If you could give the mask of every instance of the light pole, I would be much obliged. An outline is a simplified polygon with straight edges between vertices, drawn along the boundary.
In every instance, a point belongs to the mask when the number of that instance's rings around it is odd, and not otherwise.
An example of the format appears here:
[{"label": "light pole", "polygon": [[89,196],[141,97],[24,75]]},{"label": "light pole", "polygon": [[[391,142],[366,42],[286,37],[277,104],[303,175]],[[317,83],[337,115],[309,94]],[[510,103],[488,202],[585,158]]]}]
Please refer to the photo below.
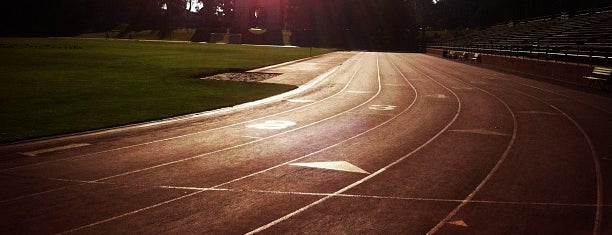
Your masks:
[{"label": "light pole", "polygon": [[311,33],[309,33],[309,29],[305,28],[303,29],[304,33],[308,36],[309,55],[309,57],[312,57],[313,42],[313,38]]}]

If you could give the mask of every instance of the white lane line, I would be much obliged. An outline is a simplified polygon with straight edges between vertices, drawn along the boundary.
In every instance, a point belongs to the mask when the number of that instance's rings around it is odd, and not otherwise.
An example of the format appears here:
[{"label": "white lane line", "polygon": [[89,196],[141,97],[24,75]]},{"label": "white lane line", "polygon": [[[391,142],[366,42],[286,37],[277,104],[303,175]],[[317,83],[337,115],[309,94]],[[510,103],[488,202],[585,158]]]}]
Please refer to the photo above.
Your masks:
[{"label": "white lane line", "polygon": [[550,104],[549,105],[553,108],[560,112],[576,126],[580,131],[586,140],[590,148],[593,159],[596,174],[597,188],[597,199],[596,197],[597,204],[597,208],[595,216],[595,220],[593,232],[594,235],[598,235],[601,234],[602,209],[603,201],[603,178],[600,164],[598,155],[592,142],[589,136],[579,123],[578,123],[566,113],[560,109]]},{"label": "white lane line", "polygon": [[66,186],[64,187],[56,188],[44,191],[38,192],[16,197],[0,201],[0,203],[6,203],[15,201],[26,198],[33,197],[38,195],[45,194],[57,191],[64,190],[68,188],[68,186]]},{"label": "white lane line", "polygon": [[291,103],[310,103],[315,102],[315,100],[299,99],[288,99],[287,101]]},{"label": "white lane line", "polygon": [[[356,70],[355,73],[342,89],[336,93],[321,100],[298,107],[273,114],[228,125],[205,130],[182,135],[175,136],[171,137],[148,142],[121,147],[87,154],[79,155],[72,157],[65,158],[33,164],[1,169],[0,168],[0,172],[23,168],[48,164],[56,162],[76,159],[95,155],[117,151],[126,149],[158,143],[167,141],[191,136],[223,129],[245,124],[251,122],[268,118],[280,115],[298,110],[320,103],[337,96],[343,93],[349,86],[354,79],[357,72]],[[339,68],[337,67],[319,76],[314,80],[323,80],[327,78]],[[315,83],[319,83],[317,82],[312,84],[313,87]]]},{"label": "white lane line", "polygon": [[510,136],[509,134],[501,133],[488,130],[484,129],[469,129],[465,130],[448,130],[452,132],[466,133],[477,134],[486,135],[505,136]]},{"label": "white lane line", "polygon": [[[390,168],[398,164],[431,143],[441,135],[457,120],[458,116],[461,111],[461,102],[457,94],[434,79],[427,75],[421,72],[421,74],[430,79],[449,91],[454,95],[458,102],[458,106],[457,111],[455,115],[451,121],[440,131],[436,135],[432,137],[427,141],[409,153],[400,158],[375,172],[339,190],[316,201],[303,207],[284,216],[255,229],[246,234],[253,234],[258,233],[267,229],[294,216],[331,198],[351,189],[352,188],[380,174]],[[400,72],[405,79],[403,74],[391,60],[388,61]]]},{"label": "white lane line", "polygon": [[544,104],[548,105],[557,111],[566,118],[573,123],[575,127],[579,130],[585,139],[590,149],[594,164],[595,172],[596,176],[597,192],[596,198],[597,206],[594,222],[593,234],[597,235],[601,234],[602,209],[603,205],[603,178],[599,158],[598,154],[594,146],[590,137],[578,122],[577,122],[566,113],[557,107],[547,102],[543,99],[537,97],[518,90],[519,89],[514,89],[514,91],[520,94],[531,98],[539,101]]},{"label": "white lane line", "polygon": [[279,120],[268,120],[263,123],[252,124],[250,125],[246,125],[247,128],[259,129],[266,130],[278,130],[285,129],[292,126],[296,125],[297,123],[291,121]]},{"label": "white lane line", "polygon": [[398,107],[394,105],[382,105],[376,104],[374,105],[370,105],[368,108],[372,110],[389,111],[391,111]]},{"label": "white lane line", "polygon": [[409,85],[401,84],[384,84],[384,86],[399,87],[406,87]]},{"label": "white lane line", "polygon": [[356,112],[350,112],[355,116],[375,116],[388,117],[392,117],[396,116],[396,115],[389,113],[370,113],[366,112],[358,111]]},{"label": "white lane line", "polygon": [[513,129],[512,133],[511,138],[506,148],[500,158],[495,165],[486,176],[468,196],[457,206],[445,217],[437,224],[426,233],[428,235],[435,234],[470,201],[474,198],[476,194],[484,187],[505,161],[509,154],[510,150],[514,144],[516,139],[518,123],[517,119],[515,114],[507,103],[497,96],[485,90],[471,84],[460,79],[454,78],[454,76],[449,76],[456,80],[462,82],[466,84],[487,94],[496,99],[503,104],[510,114],[512,118],[513,122]]},{"label": "white lane line", "polygon": [[26,156],[33,157],[37,156],[41,154],[56,152],[58,151],[65,150],[82,147],[92,145],[88,143],[74,143],[76,144],[72,144],[61,146],[45,149],[27,152],[20,152],[19,154]]},{"label": "white lane line", "polygon": [[549,112],[534,110],[530,111],[519,111],[515,113],[521,114],[525,114],[542,115],[552,115],[550,116],[559,115],[561,114],[557,113]]},{"label": "white lane line", "polygon": [[249,136],[243,136],[241,137],[252,139],[262,139],[263,137]]},{"label": "white lane line", "polygon": [[56,234],[66,234],[78,231],[87,228],[95,226],[104,223],[124,217],[157,207],[176,201],[180,200],[184,198],[190,197],[200,193],[204,192],[206,191],[197,191],[189,194],[159,203],[146,207],[126,213],[116,216],[103,220],[92,223],[79,227],[62,232]]},{"label": "white lane line", "polygon": [[[256,193],[277,194],[298,195],[315,196],[329,196],[333,195],[337,197],[359,198],[372,199],[394,200],[407,201],[415,201],[438,202],[460,203],[464,201],[460,199],[427,198],[415,197],[403,197],[393,196],[371,195],[347,194],[320,193],[312,192],[281,191],[275,190],[240,189],[216,188],[188,188],[186,189],[197,190],[222,191],[235,192],[245,192]],[[500,201],[484,200],[472,200],[467,203],[476,204],[496,204],[505,205],[528,206],[548,206],[571,207],[597,207],[597,204],[573,203],[559,203],[537,202]],[[608,204],[604,207],[612,207],[612,204]],[[171,186],[163,186],[161,187],[176,188]],[[175,187],[178,189],[183,189],[183,187]]]}]

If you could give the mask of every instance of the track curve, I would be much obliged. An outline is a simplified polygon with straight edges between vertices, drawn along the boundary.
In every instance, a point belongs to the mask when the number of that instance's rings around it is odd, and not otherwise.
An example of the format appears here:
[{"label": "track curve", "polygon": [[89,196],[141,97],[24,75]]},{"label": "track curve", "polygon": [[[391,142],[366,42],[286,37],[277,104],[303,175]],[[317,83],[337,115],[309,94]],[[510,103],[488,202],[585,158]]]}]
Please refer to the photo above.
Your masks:
[{"label": "track curve", "polygon": [[69,137],[0,147],[0,176],[3,189],[0,194],[0,232],[14,234],[195,233],[337,233],[472,234],[510,233],[529,234],[606,234],[612,232],[610,175],[612,154],[611,138],[612,103],[610,99],[482,68],[419,54],[362,52],[341,54],[340,65],[308,90],[286,99],[220,114],[141,126],[112,132]]}]

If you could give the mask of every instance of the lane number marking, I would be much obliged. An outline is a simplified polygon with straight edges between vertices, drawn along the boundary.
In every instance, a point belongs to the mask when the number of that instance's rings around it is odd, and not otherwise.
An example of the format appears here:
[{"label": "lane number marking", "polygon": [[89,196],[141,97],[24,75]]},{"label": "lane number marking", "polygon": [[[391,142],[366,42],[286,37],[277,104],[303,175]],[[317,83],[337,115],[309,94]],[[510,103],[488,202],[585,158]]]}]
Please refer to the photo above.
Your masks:
[{"label": "lane number marking", "polygon": [[398,106],[390,105],[372,105],[368,107],[370,108],[368,109],[374,110],[378,110],[389,111],[393,110]]},{"label": "lane number marking", "polygon": [[255,124],[246,126],[247,128],[251,128],[269,130],[278,130],[288,128],[288,127],[296,125],[296,123],[291,121],[273,120],[268,120],[270,121],[266,121],[263,123]]}]

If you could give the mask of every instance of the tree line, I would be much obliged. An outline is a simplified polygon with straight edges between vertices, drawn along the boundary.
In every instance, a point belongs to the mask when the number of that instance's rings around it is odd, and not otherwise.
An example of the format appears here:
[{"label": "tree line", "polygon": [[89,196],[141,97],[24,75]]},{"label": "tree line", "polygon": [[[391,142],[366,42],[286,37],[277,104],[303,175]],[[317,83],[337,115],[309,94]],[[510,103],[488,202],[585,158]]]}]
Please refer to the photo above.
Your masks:
[{"label": "tree line", "polygon": [[[477,27],[515,19],[521,19],[564,12],[573,12],[583,9],[611,6],[611,0],[436,0],[282,0],[286,3],[285,20],[285,28],[292,32],[291,42],[295,45],[346,48],[409,50],[414,49],[418,42],[418,35],[422,30],[445,29],[451,30],[471,27]],[[115,29],[120,25],[127,25],[129,30],[154,29],[166,32],[176,28],[198,28],[205,39],[208,33],[232,31],[234,6],[242,0],[98,0],[27,0],[23,2],[9,1],[4,5],[5,9],[0,15],[3,25],[0,36],[70,36],[86,32],[102,32]]]}]

